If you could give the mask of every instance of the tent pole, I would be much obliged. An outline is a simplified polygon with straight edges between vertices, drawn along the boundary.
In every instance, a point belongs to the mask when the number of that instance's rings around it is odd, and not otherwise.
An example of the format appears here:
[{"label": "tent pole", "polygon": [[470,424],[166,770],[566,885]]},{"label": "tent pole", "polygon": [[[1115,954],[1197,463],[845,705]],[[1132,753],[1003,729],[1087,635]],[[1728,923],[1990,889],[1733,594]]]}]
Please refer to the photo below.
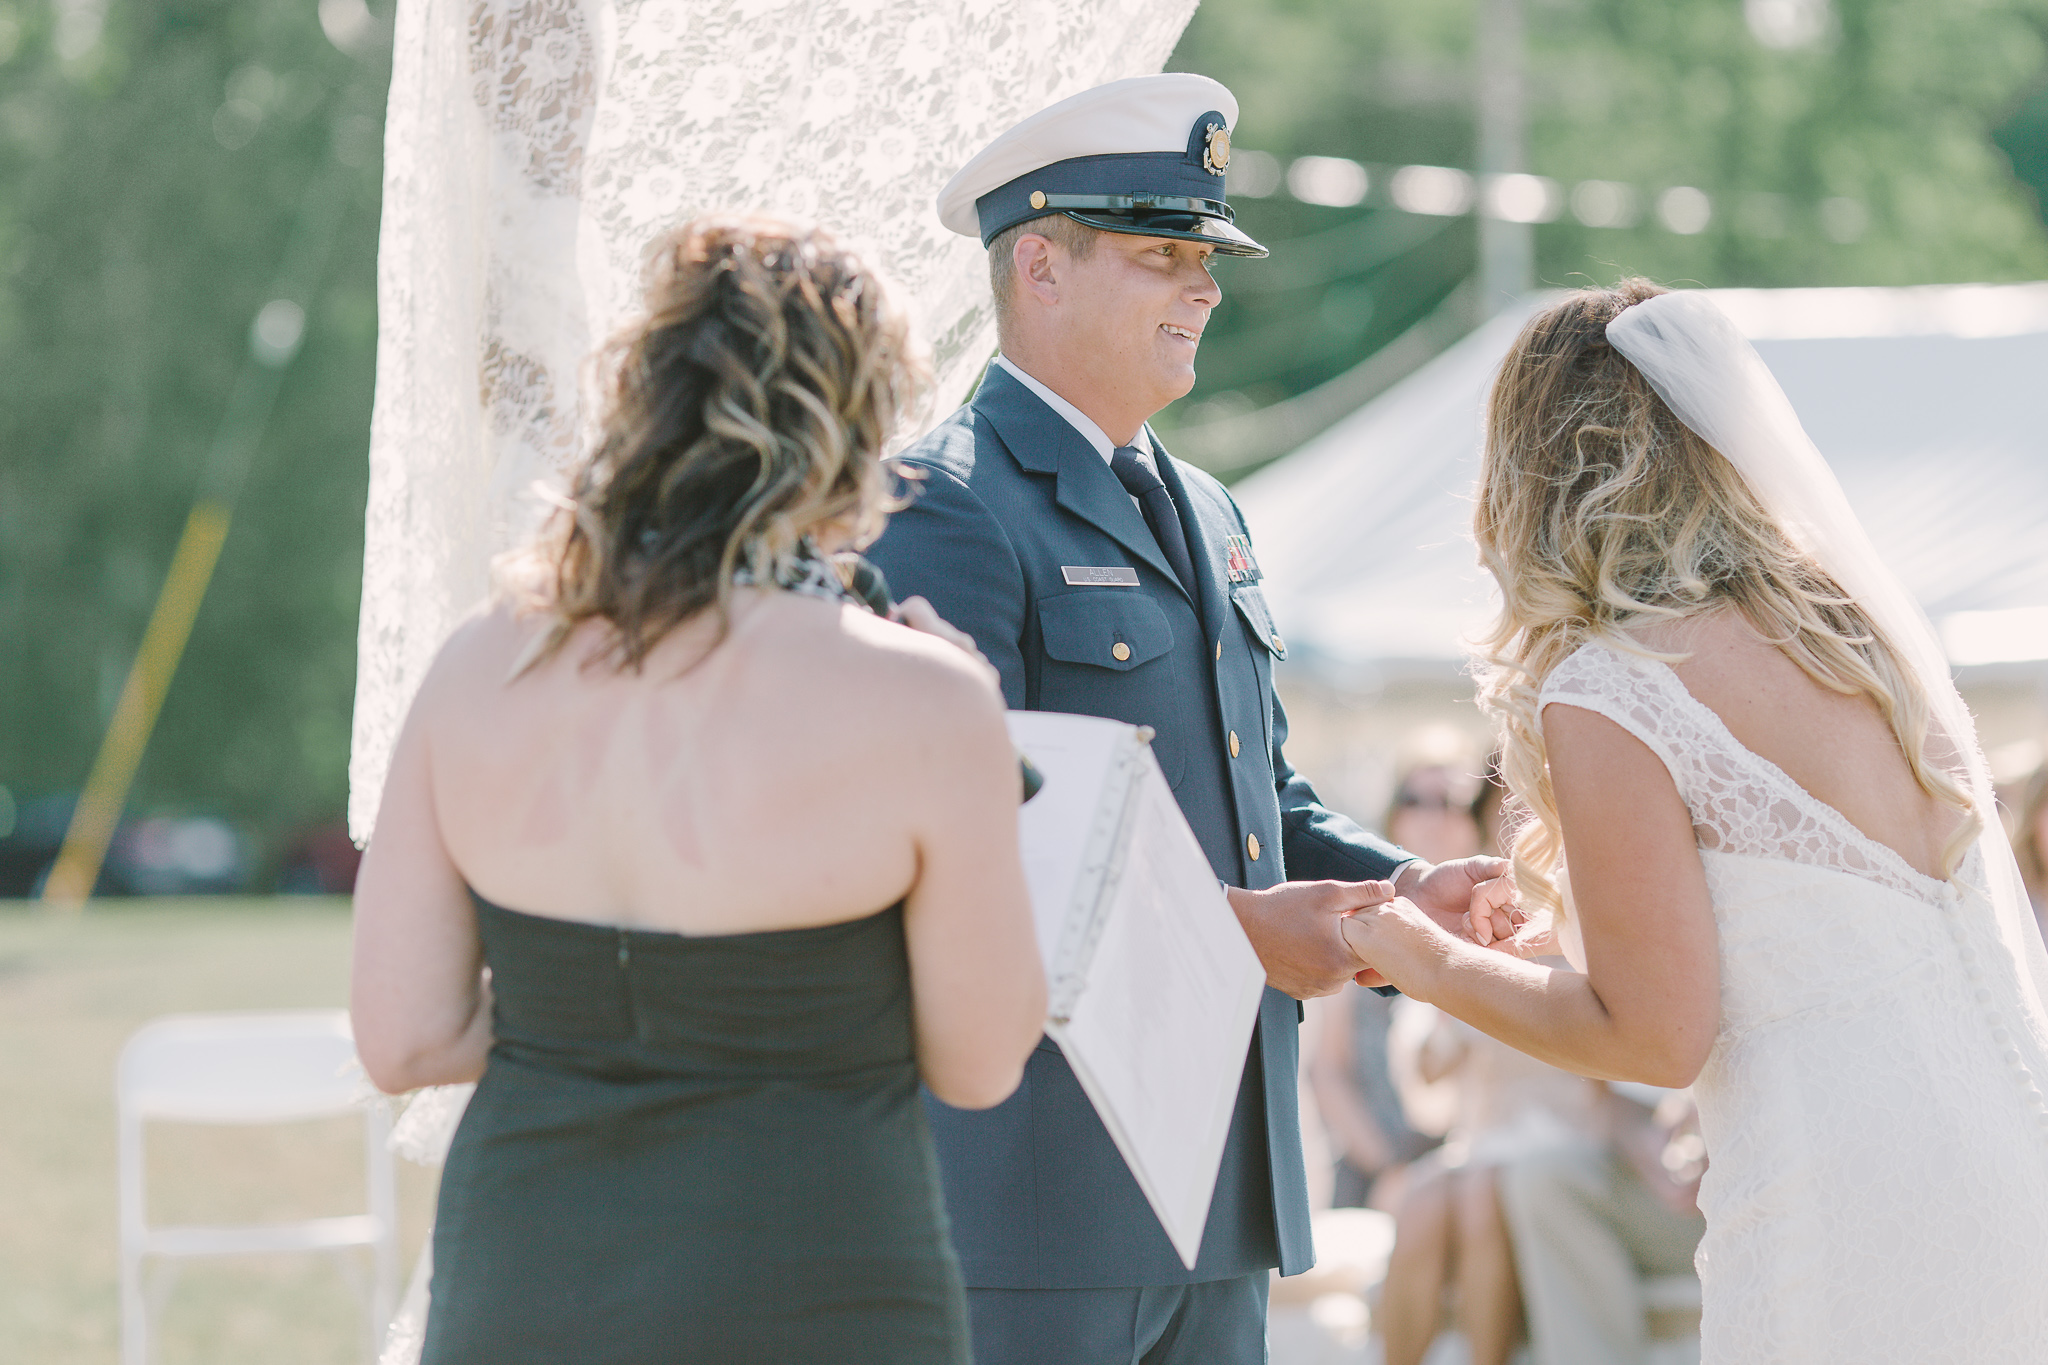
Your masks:
[{"label": "tent pole", "polygon": [[45,905],[64,911],[81,911],[93,892],[165,697],[202,604],[232,518],[232,512],[288,366],[303,340],[305,312],[292,296],[310,299],[325,271],[348,190],[348,171],[335,156],[306,189],[276,288],[251,325],[249,351],[203,469],[200,486],[140,646],[41,895]]},{"label": "tent pole", "polygon": [[1498,175],[1527,171],[1524,45],[1524,0],[1476,0],[1476,39],[1475,43],[1480,282],[1479,313],[1488,318],[1516,301],[1534,285],[1534,229],[1530,223],[1506,221],[1495,212],[1491,191]]}]

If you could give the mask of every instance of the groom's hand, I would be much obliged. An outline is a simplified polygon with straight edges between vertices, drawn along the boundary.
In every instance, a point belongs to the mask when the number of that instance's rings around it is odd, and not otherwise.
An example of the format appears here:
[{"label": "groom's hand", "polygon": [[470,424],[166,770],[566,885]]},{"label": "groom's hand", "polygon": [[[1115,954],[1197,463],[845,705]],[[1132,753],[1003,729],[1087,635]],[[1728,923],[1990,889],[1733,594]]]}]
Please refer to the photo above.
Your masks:
[{"label": "groom's hand", "polygon": [[1510,937],[1523,918],[1509,860],[1490,857],[1473,857],[1432,865],[1418,860],[1401,869],[1397,882],[1398,893],[1411,901],[1447,932],[1459,938],[1485,946]]},{"label": "groom's hand", "polygon": [[1347,915],[1392,898],[1395,892],[1390,882],[1287,882],[1264,891],[1227,887],[1229,901],[1267,973],[1268,984],[1299,1000],[1334,994],[1365,967],[1344,939],[1340,924]]}]

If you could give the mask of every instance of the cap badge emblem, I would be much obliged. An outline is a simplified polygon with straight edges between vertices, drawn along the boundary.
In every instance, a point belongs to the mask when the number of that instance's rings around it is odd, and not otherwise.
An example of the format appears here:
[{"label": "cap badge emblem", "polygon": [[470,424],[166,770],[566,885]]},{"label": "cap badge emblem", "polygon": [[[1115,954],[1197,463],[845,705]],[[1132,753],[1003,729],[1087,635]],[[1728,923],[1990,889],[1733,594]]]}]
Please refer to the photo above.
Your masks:
[{"label": "cap badge emblem", "polygon": [[1213,174],[1224,175],[1231,157],[1231,145],[1229,129],[1222,124],[1211,125],[1205,140],[1203,161],[1205,169]]}]

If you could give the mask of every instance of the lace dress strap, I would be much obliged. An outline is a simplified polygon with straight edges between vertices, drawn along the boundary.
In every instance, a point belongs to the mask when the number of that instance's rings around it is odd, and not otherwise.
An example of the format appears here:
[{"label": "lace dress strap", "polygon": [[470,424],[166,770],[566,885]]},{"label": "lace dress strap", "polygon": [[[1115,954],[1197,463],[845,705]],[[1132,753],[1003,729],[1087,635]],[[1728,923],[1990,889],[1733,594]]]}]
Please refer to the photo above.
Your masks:
[{"label": "lace dress strap", "polygon": [[1555,668],[1542,687],[1538,708],[1559,702],[1588,710],[1609,719],[1646,745],[1665,764],[1688,807],[1696,809],[1691,784],[1696,753],[1687,753],[1688,743],[1696,747],[1700,737],[1683,724],[1681,709],[1675,706],[1656,675],[1640,666],[1649,662],[1596,642],[1583,645]]},{"label": "lace dress strap", "polygon": [[1648,746],[1666,766],[1693,819],[1701,848],[1845,871],[1921,900],[1944,900],[1948,885],[1915,871],[1898,853],[1865,835],[1833,808],[1809,794],[1779,767],[1742,746],[1713,710],[1694,698],[1668,665],[1600,642],[1588,642],[1559,665],[1545,681],[1538,704],[1566,703],[1605,716]]}]

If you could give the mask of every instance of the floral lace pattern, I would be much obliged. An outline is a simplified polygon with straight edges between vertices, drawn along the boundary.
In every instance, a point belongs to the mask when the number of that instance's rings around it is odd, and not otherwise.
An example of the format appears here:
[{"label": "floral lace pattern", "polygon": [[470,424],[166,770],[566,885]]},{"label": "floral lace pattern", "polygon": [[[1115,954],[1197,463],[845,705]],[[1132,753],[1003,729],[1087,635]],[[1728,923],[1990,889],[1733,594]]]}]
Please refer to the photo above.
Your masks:
[{"label": "floral lace pattern", "polygon": [[1716,922],[1721,1014],[1714,1046],[1695,1086],[1710,1163],[1699,1198],[1708,1226],[1697,1257],[1705,1293],[1702,1365],[1847,1365],[2038,1361],[2048,1331],[2048,1096],[2048,1032],[1999,933],[1980,856],[1973,852],[1953,884],[1926,878],[1743,746],[1665,665],[1594,643],[1573,654],[1548,678],[1540,700],[1586,708],[1619,724],[1662,758],[1694,819]]},{"label": "floral lace pattern", "polygon": [[997,133],[1045,105],[1098,83],[1159,70],[1196,0],[951,0],[721,0],[399,0],[387,133],[379,290],[380,330],[351,780],[351,831],[368,837],[390,749],[416,685],[447,632],[485,595],[492,556],[527,539],[548,505],[533,489],[559,479],[586,443],[593,417],[585,360],[635,309],[643,251],[658,233],[698,212],[757,209],[823,222],[860,247],[899,283],[935,353],[934,421],[962,399],[995,344],[984,251],[939,225],[932,201],[951,173]]},{"label": "floral lace pattern", "polygon": [[578,0],[532,0],[528,3],[499,3],[477,0],[470,12],[470,59],[474,98],[495,131],[515,137],[525,154],[524,175],[539,191],[574,194],[581,177],[585,136],[594,105],[593,39]]},{"label": "floral lace pattern", "polygon": [[1897,852],[1865,835],[1836,810],[1809,795],[1780,768],[1741,746],[1713,710],[1694,698],[1667,665],[1600,644],[1588,644],[1566,659],[1545,682],[1541,703],[1565,702],[1602,714],[1646,743],[1664,762],[1692,814],[1701,848],[1824,867],[1858,876],[1921,900],[1941,900],[1945,883],[1917,872]]}]

